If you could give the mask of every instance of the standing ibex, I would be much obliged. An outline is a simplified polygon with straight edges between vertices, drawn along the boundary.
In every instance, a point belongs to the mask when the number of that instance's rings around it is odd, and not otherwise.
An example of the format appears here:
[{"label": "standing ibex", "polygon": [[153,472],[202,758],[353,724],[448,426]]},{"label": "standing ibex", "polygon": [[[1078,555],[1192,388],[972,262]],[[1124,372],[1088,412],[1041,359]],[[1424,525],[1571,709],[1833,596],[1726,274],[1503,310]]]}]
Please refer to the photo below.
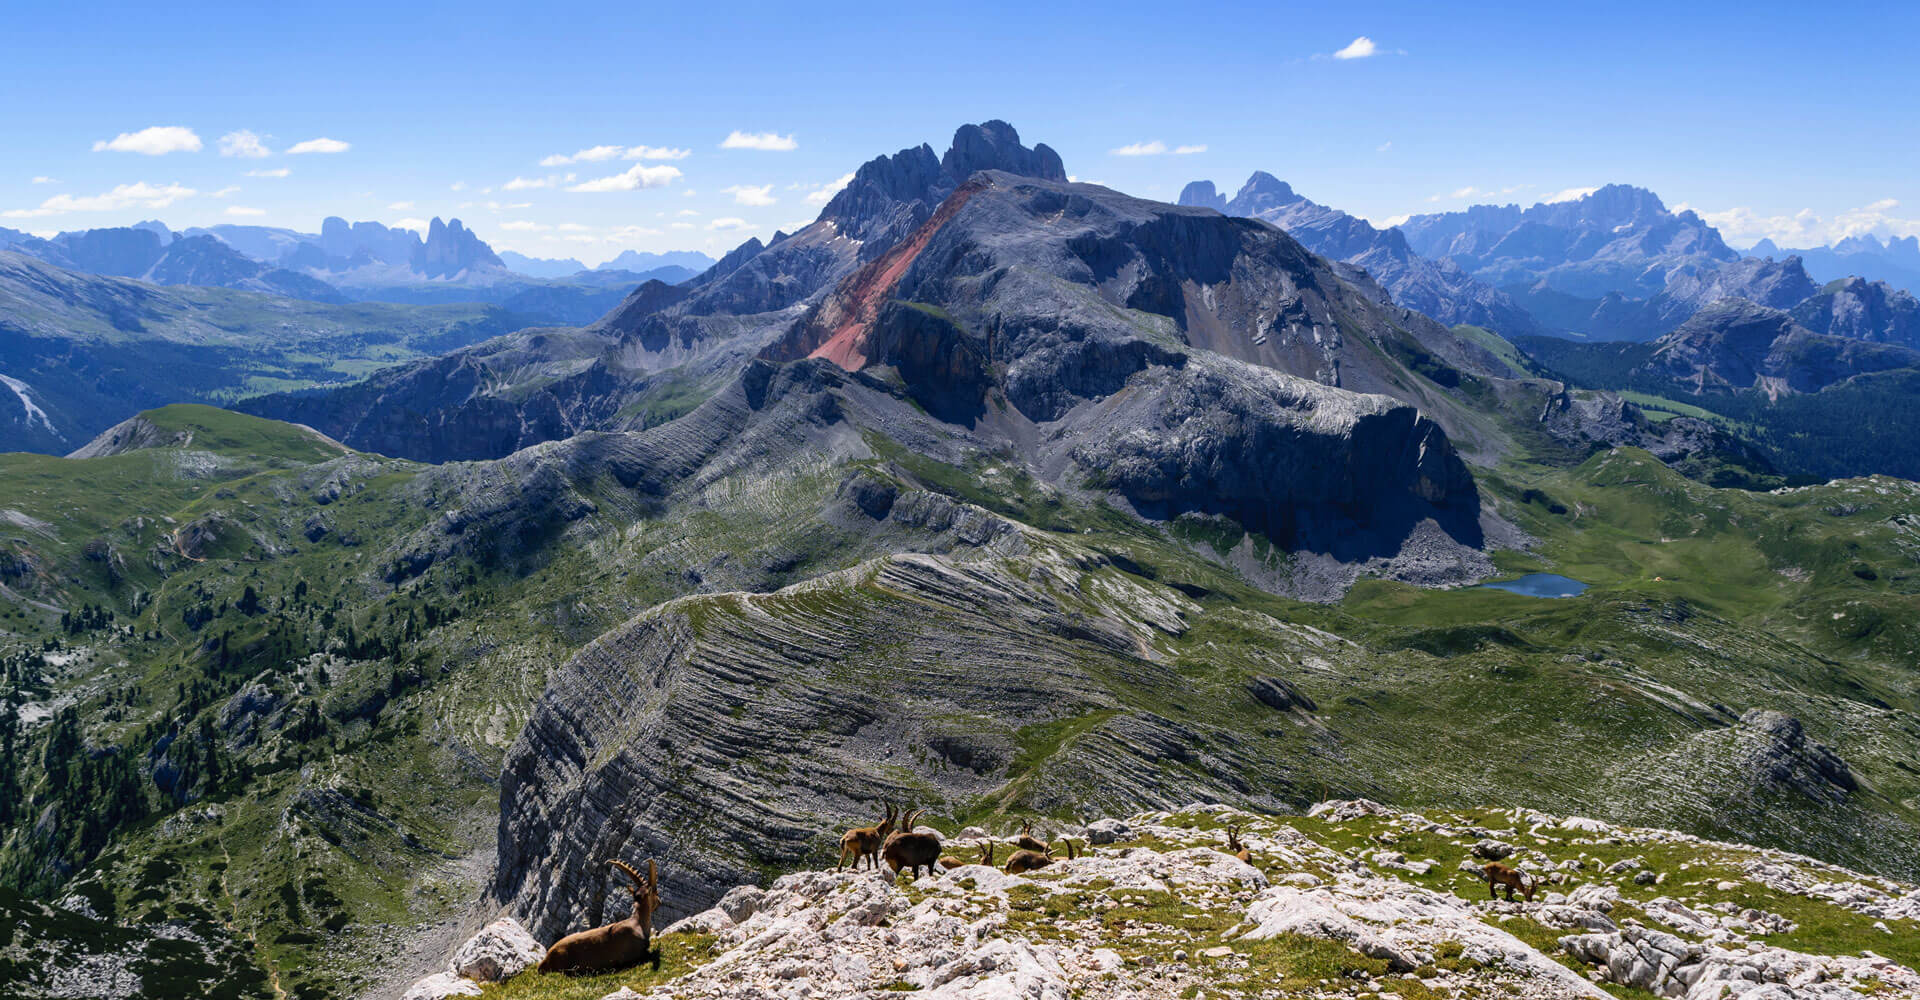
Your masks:
[{"label": "standing ibex", "polygon": [[938,834],[914,832],[914,823],[923,811],[917,809],[907,814],[901,825],[901,829],[887,837],[881,849],[882,857],[895,874],[906,868],[917,877],[921,868],[926,868],[928,875],[933,875],[941,855],[942,843]]},{"label": "standing ibex", "polygon": [[1240,861],[1250,863],[1250,850],[1241,843],[1238,838],[1239,828],[1238,824],[1228,824],[1226,828],[1228,839],[1228,852]]},{"label": "standing ibex", "polygon": [[644,882],[636,870],[618,859],[609,863],[625,874],[631,883],[633,910],[627,919],[565,936],[550,947],[538,966],[538,972],[612,971],[635,965],[649,957],[651,950],[651,916],[660,903],[656,863],[651,858],[647,864],[648,874]]},{"label": "standing ibex", "polygon": [[1032,836],[1032,821],[1023,821],[1021,834],[1015,841],[1015,846],[1019,849],[1044,854],[1050,850],[1050,845]]},{"label": "standing ibex", "polygon": [[[980,844],[981,858],[977,863],[988,867],[993,866],[994,843],[990,838]],[[938,862],[943,869],[950,870],[969,864],[956,857],[950,856],[942,856]]]},{"label": "standing ibex", "polygon": [[888,836],[892,832],[895,818],[895,807],[889,803],[885,808],[885,816],[876,826],[851,829],[842,836],[840,859],[835,870],[843,869],[849,856],[853,857],[853,866],[857,871],[861,859],[865,858],[872,869],[877,871],[879,864],[879,853]]},{"label": "standing ibex", "polygon": [[[1038,851],[1024,849],[1017,851],[1009,857],[1005,870],[1009,874],[1020,874],[1046,867],[1060,859],[1054,857],[1052,846],[1042,844],[1042,850]],[[1064,838],[1067,851],[1067,860],[1074,860],[1076,856],[1073,840]]]},{"label": "standing ibex", "polygon": [[1517,870],[1498,862],[1489,862],[1482,868],[1482,876],[1488,883],[1490,899],[1498,899],[1498,889],[1504,886],[1506,901],[1512,901],[1514,890],[1519,889],[1526,901],[1531,902],[1535,892],[1543,880],[1538,878],[1529,878]]}]

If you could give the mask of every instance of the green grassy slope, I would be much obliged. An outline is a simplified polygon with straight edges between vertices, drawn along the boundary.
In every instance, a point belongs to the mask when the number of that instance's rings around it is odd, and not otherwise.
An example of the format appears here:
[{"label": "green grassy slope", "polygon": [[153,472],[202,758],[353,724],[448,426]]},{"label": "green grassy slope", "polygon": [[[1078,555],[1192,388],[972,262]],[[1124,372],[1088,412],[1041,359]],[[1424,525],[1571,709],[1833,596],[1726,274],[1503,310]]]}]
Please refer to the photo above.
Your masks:
[{"label": "green grassy slope", "polygon": [[[297,428],[190,406],[149,413],[157,427],[193,431],[193,444],[79,461],[0,455],[0,681],[20,730],[9,774],[27,807],[0,817],[0,880],[36,896],[88,885],[128,919],[209,921],[229,929],[259,979],[299,996],[343,995],[366,986],[394,950],[393,928],[431,924],[474,897],[480,876],[465,861],[492,844],[498,765],[551,671],[594,637],[657,602],[702,589],[773,589],[915,542],[867,535],[821,516],[853,467],[910,489],[945,494],[1033,526],[1040,549],[1087,567],[1072,583],[1089,611],[1155,594],[1195,603],[1180,632],[1155,638],[1156,677],[1111,676],[1111,693],[1129,708],[1241,734],[1290,804],[1350,793],[1436,806],[1523,805],[1754,839],[1910,877],[1920,829],[1920,683],[1911,665],[1920,646],[1920,486],[1878,478],[1762,495],[1707,488],[1630,449],[1601,453],[1572,468],[1515,464],[1481,474],[1486,497],[1537,542],[1498,557],[1513,572],[1550,567],[1594,585],[1578,599],[1542,600],[1477,588],[1437,592],[1367,581],[1337,605],[1300,605],[1252,587],[1232,567],[1285,556],[1219,518],[1155,525],[1056,492],[996,455],[948,466],[873,437],[867,458],[709,484],[691,499],[646,506],[611,481],[590,487],[594,511],[511,552],[475,552],[415,574],[393,572],[407,535],[455,511],[462,472],[334,451]],[[1750,707],[1791,712],[1853,767],[1862,789],[1836,804],[1743,784],[1718,743]],[[954,806],[963,818],[1033,811],[1035,786],[1104,720],[1087,717],[1020,732],[1020,752],[992,792]],[[1313,712],[1279,714],[1246,696],[1248,681],[1279,675],[1313,698]]]}]

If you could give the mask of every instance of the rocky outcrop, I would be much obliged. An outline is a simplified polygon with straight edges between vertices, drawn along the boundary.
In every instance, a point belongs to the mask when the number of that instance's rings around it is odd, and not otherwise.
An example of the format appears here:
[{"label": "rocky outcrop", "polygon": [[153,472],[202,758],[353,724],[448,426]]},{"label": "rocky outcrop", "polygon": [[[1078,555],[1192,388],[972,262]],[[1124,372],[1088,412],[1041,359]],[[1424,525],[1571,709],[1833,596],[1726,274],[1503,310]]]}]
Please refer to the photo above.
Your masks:
[{"label": "rocky outcrop", "polygon": [[[1777,914],[1732,905],[1726,896],[1771,897],[1774,882],[1796,878],[1809,859],[1523,810],[1411,813],[1362,800],[1320,803],[1305,822],[1205,804],[1098,821],[1086,827],[1087,850],[1025,876],[971,864],[906,881],[888,871],[802,871],[731,889],[712,906],[665,927],[656,938],[691,966],[668,980],[637,969],[618,996],[795,996],[851,998],[902,990],[932,997],[1130,1000],[1303,991],[1342,1000],[1418,988],[1428,994],[1605,1000],[1604,983],[1690,1000],[1920,996],[1920,973],[1834,937],[1830,955],[1767,942],[1800,928]],[[1688,883],[1690,895],[1722,897],[1690,904],[1643,886],[1638,863],[1603,864],[1591,853],[1654,843],[1698,861],[1769,857],[1756,874]],[[1489,832],[1511,841],[1504,855],[1548,885],[1544,898],[1530,902],[1488,900],[1468,840]],[[1844,936],[1866,926],[1858,914],[1823,901],[1808,904]],[[1225,853],[1227,824],[1238,826],[1250,863]],[[1835,868],[1829,874],[1857,891],[1871,878]],[[1407,850],[1439,853],[1450,861],[1409,856]]]},{"label": "rocky outcrop", "polygon": [[[1008,567],[1039,564],[901,555],[772,595],[723,595],[671,602],[602,637],[558,674],[508,759],[503,775],[499,867],[491,892],[542,939],[603,915],[605,857],[659,857],[668,917],[711,904],[762,865],[790,866],[828,850],[829,830],[883,798],[931,804],[982,794],[1006,782],[1019,754],[1018,731],[1048,720],[1086,718],[1085,733],[1044,766],[1056,778],[1036,783],[1025,795],[1047,806],[1166,798],[1170,793],[1149,776],[1160,756],[1219,763],[1202,771],[1226,776],[1242,748],[1148,713],[1124,711],[1099,674],[1113,669],[1142,683],[1165,683],[1141,644],[1143,634],[1180,627],[1181,597],[1168,591],[1136,606],[1146,621],[1083,605]],[[764,768],[780,773],[777,795],[751,777]],[[891,761],[941,761],[931,770],[903,773]]]},{"label": "rocky outcrop", "polygon": [[1790,788],[1812,799],[1825,800],[1842,798],[1859,787],[1847,764],[1830,747],[1808,741],[1800,721],[1779,711],[1752,709],[1742,715],[1736,730],[1749,746],[1743,752],[1757,782]]},{"label": "rocky outcrop", "polygon": [[1920,352],[1897,346],[1816,334],[1798,325],[1791,314],[1740,299],[1727,299],[1706,308],[1657,343],[1647,368],[1698,393],[1756,389],[1773,396],[1784,392],[1813,392],[1861,374],[1920,365]]},{"label": "rocky outcrop", "polygon": [[485,267],[504,268],[504,264],[488,245],[463,226],[458,218],[446,223],[436,216],[431,221],[427,237],[410,255],[410,263],[414,271],[430,278],[453,278],[473,269]]},{"label": "rocky outcrop", "polygon": [[478,982],[495,982],[507,979],[534,965],[543,957],[545,951],[519,923],[509,918],[501,918],[490,923],[456,950],[450,962],[448,971],[455,975]]},{"label": "rocky outcrop", "polygon": [[1872,282],[1856,277],[1834,282],[1802,301],[1789,307],[1795,322],[1817,333],[1839,337],[1897,345],[1920,350],[1920,301],[1911,293],[1878,281]]}]

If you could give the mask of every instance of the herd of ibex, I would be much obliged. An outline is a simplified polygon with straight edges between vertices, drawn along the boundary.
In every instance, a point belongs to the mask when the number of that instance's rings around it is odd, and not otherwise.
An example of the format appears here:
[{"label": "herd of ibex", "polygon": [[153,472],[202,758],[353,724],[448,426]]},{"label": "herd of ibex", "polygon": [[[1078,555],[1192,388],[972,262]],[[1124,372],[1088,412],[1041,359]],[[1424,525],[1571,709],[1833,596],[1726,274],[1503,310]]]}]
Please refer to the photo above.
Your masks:
[{"label": "herd of ibex", "polygon": [[[652,915],[660,903],[657,866],[649,859],[646,877],[620,860],[609,863],[627,876],[632,896],[632,911],[626,919],[566,936],[549,948],[537,968],[542,973],[616,970],[637,964],[651,957]],[[943,853],[943,842],[939,834],[917,832],[914,824],[924,810],[915,809],[899,819],[895,806],[887,804],[882,819],[872,826],[849,829],[840,839],[840,858],[835,870],[844,870],[850,857],[856,872],[862,859],[875,871],[883,860],[896,875],[904,869],[917,877],[924,868],[929,876],[937,870],[952,870],[971,863]],[[1052,845],[1033,836],[1031,822],[1025,822],[1003,870],[1012,875],[1043,869],[1059,861]],[[1509,902],[1517,888],[1529,903],[1543,881],[1496,861],[1482,867],[1480,876],[1487,882],[1490,898],[1498,898],[1498,890],[1504,888]],[[1240,825],[1226,824],[1227,853],[1243,862],[1251,862],[1251,850],[1239,840]],[[979,865],[994,866],[995,842],[990,838],[981,842]],[[1077,857],[1072,839],[1063,838],[1068,862]]]}]

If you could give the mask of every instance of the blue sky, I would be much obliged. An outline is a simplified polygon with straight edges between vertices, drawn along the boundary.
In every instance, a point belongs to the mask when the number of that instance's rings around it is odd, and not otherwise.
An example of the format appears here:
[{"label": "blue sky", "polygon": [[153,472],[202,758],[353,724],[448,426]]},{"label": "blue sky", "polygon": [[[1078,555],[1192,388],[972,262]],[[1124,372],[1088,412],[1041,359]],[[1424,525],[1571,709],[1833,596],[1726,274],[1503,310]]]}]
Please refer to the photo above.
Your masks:
[{"label": "blue sky", "polygon": [[[1110,5],[1051,9],[1038,4],[737,5],[598,3],[564,4],[336,4],[296,13],[265,4],[13,5],[0,64],[0,225],[42,233],[159,218],[176,228],[233,221],[314,230],[325,215],[389,222],[459,216],[499,248],[598,262],[626,248],[719,250],[812,219],[830,186],[870,156],[925,141],[941,151],[956,124],[999,116],[1060,151],[1072,176],[1167,200],[1189,179],[1208,178],[1230,192],[1255,168],[1274,172],[1311,198],[1380,221],[1488,200],[1529,202],[1614,181],[1640,184],[1711,217],[1738,247],[1767,234],[1798,246],[1857,231],[1905,234],[1920,228],[1920,77],[1903,51],[1920,27],[1920,5],[1740,4],[1483,5],[1469,12],[1431,3]],[[1364,37],[1372,56],[1331,58]],[[1156,142],[1167,152],[1124,156],[1114,151]],[[549,159],[615,146],[569,164]]]}]

